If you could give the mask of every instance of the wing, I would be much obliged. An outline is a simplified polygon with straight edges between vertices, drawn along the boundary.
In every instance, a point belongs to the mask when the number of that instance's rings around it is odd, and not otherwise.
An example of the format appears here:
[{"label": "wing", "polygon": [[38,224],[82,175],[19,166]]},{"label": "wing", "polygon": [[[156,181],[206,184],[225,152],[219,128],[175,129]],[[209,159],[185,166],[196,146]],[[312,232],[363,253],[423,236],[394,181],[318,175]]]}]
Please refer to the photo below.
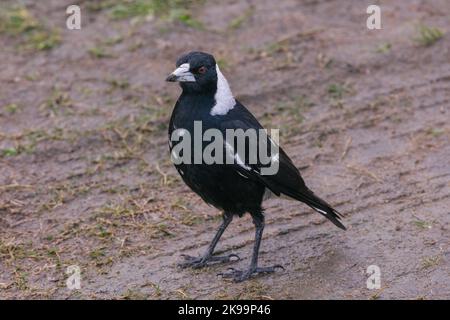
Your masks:
[{"label": "wing", "polygon": [[[243,155],[226,145],[227,151],[232,152],[236,161],[233,167],[240,174],[249,179],[256,180],[264,184],[273,193],[278,196],[282,194],[303,202],[327,218],[340,228],[345,229],[340,220],[340,214],[327,203],[318,197],[307,187],[298,170],[285,152],[267,135],[258,135],[257,151],[246,146],[246,154]],[[252,114],[241,104],[237,102],[236,106],[226,115],[221,123],[222,132],[228,129],[242,129],[245,131],[249,129],[258,130],[264,130],[262,126]],[[256,163],[249,160],[249,153],[260,152],[260,148],[267,148],[266,151],[271,160],[270,164],[257,157]],[[278,170],[269,172],[272,174],[264,174],[269,166],[278,166]],[[276,147],[271,150],[270,147],[273,143]]]}]

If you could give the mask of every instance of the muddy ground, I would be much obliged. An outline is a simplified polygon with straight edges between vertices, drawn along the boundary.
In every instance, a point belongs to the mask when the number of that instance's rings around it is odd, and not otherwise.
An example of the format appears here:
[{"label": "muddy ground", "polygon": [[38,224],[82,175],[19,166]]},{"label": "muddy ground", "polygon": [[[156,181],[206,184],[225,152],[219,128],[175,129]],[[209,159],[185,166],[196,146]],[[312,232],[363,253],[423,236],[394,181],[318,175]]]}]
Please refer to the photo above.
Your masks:
[{"label": "muddy ground", "polygon": [[[366,7],[373,2],[354,0],[255,1],[205,1],[190,3],[151,1],[75,1],[82,9],[82,30],[65,29],[65,8],[74,1],[47,0],[43,1],[2,1],[0,8],[0,262],[0,299],[71,299],[213,299],[217,298],[296,299],[450,299],[450,142],[450,20],[450,3],[445,0],[415,0],[377,1],[382,7],[382,30],[371,31],[366,28]],[[281,128],[281,144],[300,169],[309,186],[343,213],[347,231],[341,231],[301,203],[275,199],[266,203],[267,224],[261,250],[260,265],[284,264],[285,270],[238,284],[228,283],[215,275],[231,265],[220,265],[197,271],[176,269],[182,253],[202,254],[221,220],[219,211],[206,205],[183,184],[170,162],[167,144],[167,125],[173,105],[181,89],[164,81],[179,54],[195,49],[214,53],[235,95],[269,128]],[[219,252],[240,254],[242,260],[232,265],[241,269],[248,265],[255,233],[250,217],[235,219],[219,244]],[[70,291],[66,286],[66,268],[76,264],[81,270],[81,289]],[[366,286],[368,265],[380,266],[381,289],[369,290]]]}]

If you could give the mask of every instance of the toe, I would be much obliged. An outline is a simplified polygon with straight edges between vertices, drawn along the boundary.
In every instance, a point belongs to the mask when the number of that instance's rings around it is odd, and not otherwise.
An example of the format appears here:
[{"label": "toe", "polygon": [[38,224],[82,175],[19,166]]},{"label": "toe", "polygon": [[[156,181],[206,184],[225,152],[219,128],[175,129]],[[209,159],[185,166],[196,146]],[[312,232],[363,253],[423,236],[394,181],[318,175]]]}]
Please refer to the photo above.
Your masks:
[{"label": "toe", "polygon": [[194,261],[199,260],[199,257],[196,257],[184,254],[179,255],[185,260],[185,261],[190,262]]},{"label": "toe", "polygon": [[227,272],[220,273],[216,274],[221,277],[226,279],[229,278],[234,278],[239,275],[242,274],[242,271],[233,268],[229,268],[228,267]]},{"label": "toe", "polygon": [[226,256],[212,256],[210,259],[210,261],[226,263],[227,262],[236,262],[241,260],[239,256],[235,254],[230,254]]},{"label": "toe", "polygon": [[234,277],[233,280],[236,283],[242,282],[249,279],[251,277],[251,273],[247,272],[243,273],[241,273],[241,274]]},{"label": "toe", "polygon": [[231,279],[235,282],[241,282],[247,280],[253,276],[254,275],[262,274],[273,273],[277,270],[280,269],[284,270],[284,267],[280,265],[274,265],[276,266],[267,267],[263,267],[253,268],[248,270],[244,272],[233,268],[229,268],[228,267],[227,272],[216,274],[220,276],[225,279]]},{"label": "toe", "polygon": [[205,264],[202,258],[200,257],[195,257],[183,254],[181,255],[185,261],[178,264],[178,267],[183,268],[200,268],[204,266]]}]

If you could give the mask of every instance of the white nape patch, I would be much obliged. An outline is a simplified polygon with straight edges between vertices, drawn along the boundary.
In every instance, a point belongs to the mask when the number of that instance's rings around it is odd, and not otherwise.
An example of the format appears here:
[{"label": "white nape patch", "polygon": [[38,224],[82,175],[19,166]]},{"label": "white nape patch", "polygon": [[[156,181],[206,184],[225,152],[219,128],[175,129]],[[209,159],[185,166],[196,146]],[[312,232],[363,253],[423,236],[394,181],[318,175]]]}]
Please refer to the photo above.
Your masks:
[{"label": "white nape patch", "polygon": [[238,153],[234,153],[234,148],[227,142],[225,142],[226,146],[226,149],[229,154],[235,159],[237,164],[247,170],[251,170],[251,168],[245,165],[245,164],[240,157]]},{"label": "white nape patch", "polygon": [[215,96],[215,104],[209,113],[214,116],[217,115],[223,115],[228,114],[229,110],[233,109],[236,103],[228,83],[226,79],[221,72],[218,65],[216,63],[217,83],[217,90]]},{"label": "white nape patch", "polygon": [[177,81],[184,82],[195,82],[196,80],[194,76],[190,71],[190,65],[189,63],[185,63],[181,65],[172,73],[172,74],[178,77],[177,80]]}]

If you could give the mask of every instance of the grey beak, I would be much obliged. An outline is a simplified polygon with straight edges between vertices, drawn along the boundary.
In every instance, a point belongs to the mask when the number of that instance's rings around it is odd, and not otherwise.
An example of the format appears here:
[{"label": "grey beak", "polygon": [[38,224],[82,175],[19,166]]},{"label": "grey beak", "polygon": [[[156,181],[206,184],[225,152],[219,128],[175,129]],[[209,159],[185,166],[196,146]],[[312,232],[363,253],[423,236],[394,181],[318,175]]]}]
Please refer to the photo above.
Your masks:
[{"label": "grey beak", "polygon": [[171,74],[167,77],[165,81],[170,82],[176,82],[178,77],[174,74],[173,73]]},{"label": "grey beak", "polygon": [[195,76],[191,73],[189,64],[187,63],[181,65],[169,75],[166,79],[166,81],[171,82],[194,82],[196,81]]}]

